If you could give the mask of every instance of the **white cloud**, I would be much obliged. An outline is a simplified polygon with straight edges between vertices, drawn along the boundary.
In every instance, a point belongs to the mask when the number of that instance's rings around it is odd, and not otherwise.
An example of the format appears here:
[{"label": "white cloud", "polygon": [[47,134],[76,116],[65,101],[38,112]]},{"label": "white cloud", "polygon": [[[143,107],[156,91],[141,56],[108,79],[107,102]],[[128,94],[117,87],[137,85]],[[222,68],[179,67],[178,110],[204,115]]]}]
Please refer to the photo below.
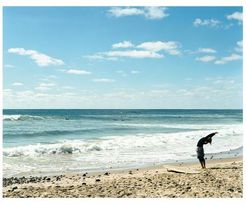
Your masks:
[{"label": "white cloud", "polygon": [[226,24],[221,27],[226,30],[227,30],[231,28],[231,26],[232,28],[234,24],[232,23],[228,23],[230,24]]},{"label": "white cloud", "polygon": [[176,91],[178,92],[177,93],[182,96],[191,97],[195,95],[195,93],[189,90],[185,89],[180,89]]},{"label": "white cloud", "polygon": [[38,66],[43,67],[53,65],[62,65],[65,63],[62,60],[51,57],[47,55],[34,50],[27,50],[23,48],[11,48],[7,50],[9,51],[7,52],[11,53],[16,54],[24,56],[29,56]]},{"label": "white cloud", "polygon": [[67,70],[66,73],[78,75],[88,75],[92,73],[90,72],[85,70],[71,69],[69,70]]},{"label": "white cloud", "polygon": [[237,44],[239,47],[243,47],[243,41],[238,41]]},{"label": "white cloud", "polygon": [[132,70],[131,73],[134,74],[139,74],[141,72],[137,70]]},{"label": "white cloud", "polygon": [[98,54],[94,54],[96,55],[87,55],[83,57],[93,60],[99,60],[106,59],[104,57]]},{"label": "white cloud", "polygon": [[16,67],[10,64],[5,64],[4,67],[7,68],[13,68]]},{"label": "white cloud", "polygon": [[235,47],[235,50],[238,52],[242,52],[243,50],[243,41],[238,41],[237,43],[237,47]]},{"label": "white cloud", "polygon": [[233,84],[236,82],[234,80],[226,79],[218,79],[214,81],[213,80],[213,84],[223,84],[224,85]]},{"label": "white cloud", "polygon": [[127,48],[134,47],[134,45],[129,41],[122,41],[124,42],[120,42],[112,45],[112,48],[116,49],[119,48]]},{"label": "white cloud", "polygon": [[59,78],[55,75],[54,75],[45,76],[49,79],[55,79]]},{"label": "white cloud", "polygon": [[219,60],[217,60],[216,59],[215,64],[225,64],[231,61],[235,61],[243,59],[242,58],[242,56],[237,54],[231,54],[230,56],[224,57]]},{"label": "white cloud", "polygon": [[156,90],[151,90],[148,92],[150,96],[157,97],[165,97],[170,94],[170,91],[168,90],[163,90],[165,89],[159,90],[154,89]]},{"label": "white cloud", "polygon": [[36,90],[45,91],[52,89],[51,88],[56,86],[56,84],[51,82],[45,83],[47,82],[43,83],[45,82],[41,82],[37,87],[35,87]]},{"label": "white cloud", "polygon": [[128,16],[135,15],[140,15],[144,14],[144,11],[141,9],[140,8],[128,7],[120,8],[122,7],[113,7],[115,8],[111,8],[109,11],[109,13],[116,17]]},{"label": "white cloud", "polygon": [[125,48],[132,47],[136,49],[120,50],[111,50],[104,52],[99,52],[93,55],[92,55],[83,56],[90,59],[96,59],[103,60],[101,59],[110,60],[117,60],[117,59],[122,57],[135,58],[164,58],[164,54],[159,52],[165,52],[171,55],[178,55],[181,53],[180,48],[180,44],[179,42],[171,41],[156,41],[144,42],[136,46],[135,46],[129,41],[125,41],[115,44],[111,45],[114,49],[121,48]]},{"label": "white cloud", "polygon": [[[9,89],[4,89],[3,92],[4,95],[3,102],[5,108],[137,108],[164,108],[162,107],[171,108],[234,108],[241,107],[241,103],[237,99],[241,99],[242,91],[242,84],[237,78],[229,77],[225,78],[217,77],[210,78],[210,81],[206,82],[208,77],[203,82],[199,81],[199,83],[186,86],[185,83],[182,87],[178,87],[173,84],[156,84],[146,89],[140,88],[119,88],[115,87],[108,92],[98,92],[92,89],[86,90],[76,89],[72,91],[63,89],[50,92],[35,92],[28,90],[20,92]],[[113,87],[110,83],[107,85]]]},{"label": "white cloud", "polygon": [[16,86],[23,86],[23,83],[19,82],[15,82],[11,85]]},{"label": "white cloud", "polygon": [[137,46],[137,48],[139,48],[155,52],[164,51],[172,55],[176,55],[180,54],[180,51],[178,50],[179,46],[178,42],[170,41],[165,42],[161,41],[157,41],[155,42],[145,42]]},{"label": "white cloud", "polygon": [[157,52],[149,51],[132,50],[128,50],[124,51],[111,51],[103,53],[107,56],[112,57],[122,57],[139,58],[163,58],[164,56],[164,55],[156,53]]},{"label": "white cloud", "polygon": [[71,90],[73,90],[76,89],[72,86],[62,86],[62,89]]},{"label": "white cloud", "polygon": [[168,16],[169,14],[166,13],[166,8],[164,7],[143,7],[145,8],[139,7],[140,8],[132,7],[114,7],[109,10],[109,12],[110,14],[116,17],[132,16],[141,15],[148,19],[161,19]]},{"label": "white cloud", "polygon": [[94,82],[100,82],[107,83],[111,83],[115,81],[116,80],[104,78],[100,78],[98,79],[93,79]]},{"label": "white cloud", "polygon": [[200,53],[216,53],[217,51],[215,49],[211,48],[199,48],[198,51]]},{"label": "white cloud", "polygon": [[12,89],[6,88],[7,89],[3,89],[3,92],[9,93],[12,92]]},{"label": "white cloud", "polygon": [[235,12],[229,15],[227,15],[227,19],[230,20],[238,20],[239,22],[243,21],[243,13],[241,12]]},{"label": "white cloud", "polygon": [[19,98],[32,97],[33,97],[34,93],[33,91],[27,90],[26,91],[22,91],[16,92],[16,93],[18,97]]},{"label": "white cloud", "polygon": [[116,60],[118,59],[114,57],[110,57],[102,56],[105,54],[101,53],[97,53],[99,54],[89,55],[84,56],[84,57],[89,59],[90,60]]},{"label": "white cloud", "polygon": [[9,98],[13,97],[13,93],[12,89],[3,89],[3,99],[8,98]]},{"label": "white cloud", "polygon": [[49,76],[45,76],[40,79],[42,81],[48,82],[52,82],[58,78],[56,75],[47,75]]},{"label": "white cloud", "polygon": [[57,84],[51,83],[40,83],[39,86],[44,87],[53,87]]},{"label": "white cloud", "polygon": [[46,91],[52,89],[49,87],[43,87],[39,86],[34,88],[37,90],[44,91]]},{"label": "white cloud", "polygon": [[220,79],[213,81],[213,84],[222,84],[224,81]]},{"label": "white cloud", "polygon": [[211,56],[207,55],[208,56],[198,57],[197,56],[196,61],[206,62],[210,62],[215,60],[217,58],[215,56]]},{"label": "white cloud", "polygon": [[216,27],[219,23],[220,25],[220,21],[219,21],[215,19],[204,19],[196,18],[193,23],[194,26],[197,27],[201,26]]},{"label": "white cloud", "polygon": [[169,16],[169,14],[165,13],[166,9],[165,7],[145,7],[145,12],[144,14],[146,18],[151,19],[161,19],[165,17]]}]

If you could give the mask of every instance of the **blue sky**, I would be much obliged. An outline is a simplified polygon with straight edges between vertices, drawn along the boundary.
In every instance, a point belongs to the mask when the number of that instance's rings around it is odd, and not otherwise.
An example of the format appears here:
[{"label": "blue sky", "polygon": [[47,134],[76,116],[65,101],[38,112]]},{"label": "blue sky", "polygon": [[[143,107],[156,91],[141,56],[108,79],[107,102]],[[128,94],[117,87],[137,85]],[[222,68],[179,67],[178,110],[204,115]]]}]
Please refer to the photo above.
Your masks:
[{"label": "blue sky", "polygon": [[4,41],[3,52],[4,56],[3,75],[4,82],[3,103],[3,108],[168,108],[242,108],[242,7],[237,7],[4,7],[3,27]]}]

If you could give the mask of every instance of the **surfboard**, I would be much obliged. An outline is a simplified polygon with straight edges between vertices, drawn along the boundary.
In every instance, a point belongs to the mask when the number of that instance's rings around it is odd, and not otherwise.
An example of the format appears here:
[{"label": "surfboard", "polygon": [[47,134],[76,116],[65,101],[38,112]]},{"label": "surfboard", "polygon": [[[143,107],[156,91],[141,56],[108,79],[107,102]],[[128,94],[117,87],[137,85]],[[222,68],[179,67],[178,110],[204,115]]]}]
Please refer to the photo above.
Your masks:
[{"label": "surfboard", "polygon": [[170,172],[179,173],[194,174],[199,174],[200,172],[201,171],[192,168],[184,167],[167,167],[167,171]]}]

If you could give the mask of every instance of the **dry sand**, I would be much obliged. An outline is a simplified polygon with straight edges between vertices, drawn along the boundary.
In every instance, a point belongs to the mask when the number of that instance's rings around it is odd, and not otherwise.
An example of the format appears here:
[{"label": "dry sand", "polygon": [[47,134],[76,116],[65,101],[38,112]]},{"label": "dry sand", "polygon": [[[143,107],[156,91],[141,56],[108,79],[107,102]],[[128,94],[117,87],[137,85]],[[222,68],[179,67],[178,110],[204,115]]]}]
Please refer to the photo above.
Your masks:
[{"label": "dry sand", "polygon": [[[160,166],[141,169],[135,169],[120,171],[112,171],[97,173],[90,173],[68,174],[56,176],[30,177],[15,177],[3,179],[3,197],[47,197],[51,198],[64,197],[111,197],[115,198],[122,197],[146,197],[150,198],[157,197],[170,197],[168,198],[178,197],[182,198],[187,197],[234,197],[238,198],[243,197],[243,164],[242,157],[220,160],[211,160],[207,162],[207,169],[201,170],[199,163],[184,163],[164,165]],[[179,169],[186,169],[193,171],[197,169],[198,173],[177,173],[168,171],[171,167]]]}]

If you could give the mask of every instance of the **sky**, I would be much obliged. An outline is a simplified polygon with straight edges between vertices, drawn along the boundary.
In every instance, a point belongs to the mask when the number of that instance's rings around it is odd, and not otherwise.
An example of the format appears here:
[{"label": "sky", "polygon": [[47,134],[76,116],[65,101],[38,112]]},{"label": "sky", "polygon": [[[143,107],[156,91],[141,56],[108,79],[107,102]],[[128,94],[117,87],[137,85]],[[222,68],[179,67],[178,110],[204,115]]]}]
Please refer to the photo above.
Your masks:
[{"label": "sky", "polygon": [[242,7],[4,7],[3,14],[3,108],[14,108],[19,109],[23,108],[108,109],[124,108],[129,109],[241,109],[243,105],[242,52],[242,28],[243,24]]}]

